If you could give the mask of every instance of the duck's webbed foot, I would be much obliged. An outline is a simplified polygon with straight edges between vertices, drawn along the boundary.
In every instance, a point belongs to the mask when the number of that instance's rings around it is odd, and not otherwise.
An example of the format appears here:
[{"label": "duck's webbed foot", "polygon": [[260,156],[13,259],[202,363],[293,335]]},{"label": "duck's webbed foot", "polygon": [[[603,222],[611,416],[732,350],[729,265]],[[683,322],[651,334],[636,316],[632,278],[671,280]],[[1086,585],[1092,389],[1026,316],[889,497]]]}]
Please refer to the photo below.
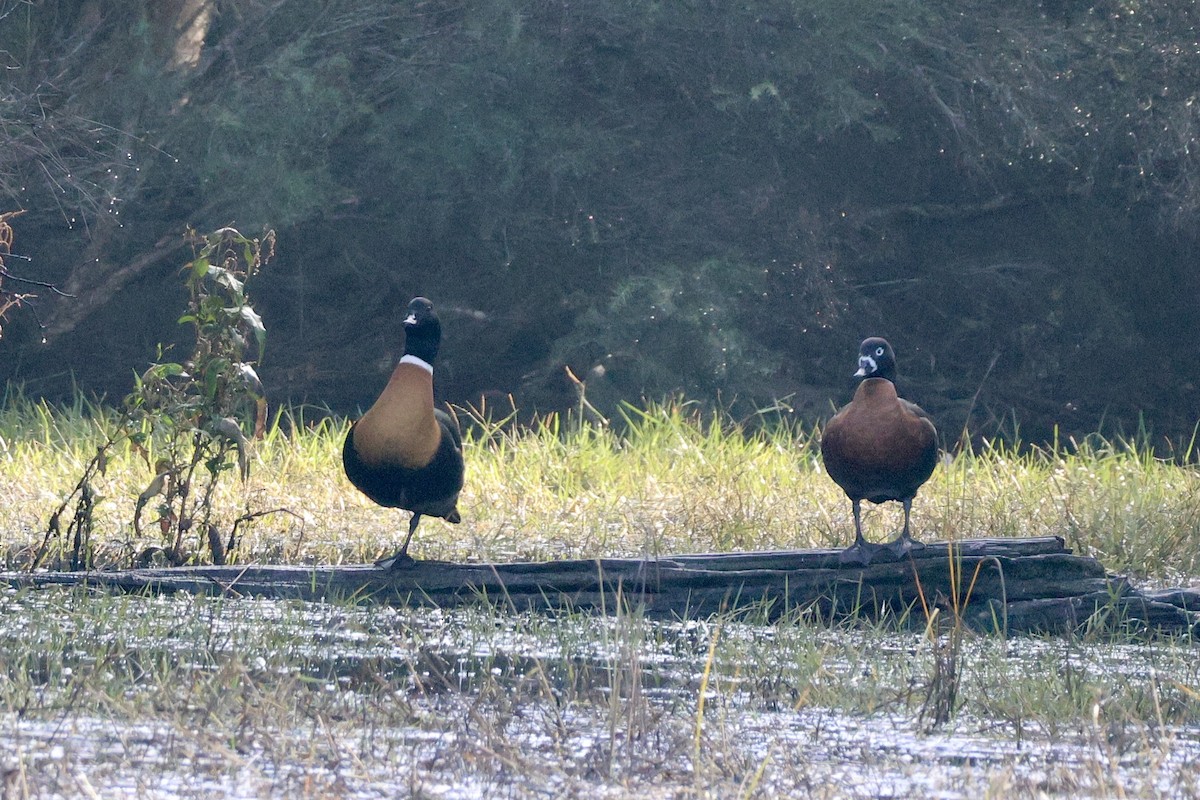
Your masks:
[{"label": "duck's webbed foot", "polygon": [[414,567],[418,562],[405,551],[401,550],[390,556],[376,560],[374,564],[378,567],[389,570],[400,570]]},{"label": "duck's webbed foot", "polygon": [[923,549],[927,546],[923,543],[916,540],[906,531],[905,531],[893,541],[884,546],[888,551],[892,553],[898,558],[902,558],[911,552]]},{"label": "duck's webbed foot", "polygon": [[860,537],[850,546],[840,552],[838,556],[839,564],[855,564],[866,566],[880,553],[888,550],[887,546],[868,542]]},{"label": "duck's webbed foot", "polygon": [[903,500],[904,524],[902,531],[898,537],[886,546],[900,559],[913,551],[922,549],[926,546],[912,537],[910,531],[911,506],[913,501],[911,497]]},{"label": "duck's webbed foot", "polygon": [[416,564],[416,559],[407,553],[402,551],[390,554],[388,558],[383,558],[376,561],[376,566],[386,570],[405,570],[412,569]]},{"label": "duck's webbed foot", "polygon": [[401,548],[392,555],[375,561],[375,566],[390,570],[397,570],[410,568],[416,565],[416,560],[407,554],[407,550],[420,520],[421,513],[414,513],[410,519],[408,532]]}]

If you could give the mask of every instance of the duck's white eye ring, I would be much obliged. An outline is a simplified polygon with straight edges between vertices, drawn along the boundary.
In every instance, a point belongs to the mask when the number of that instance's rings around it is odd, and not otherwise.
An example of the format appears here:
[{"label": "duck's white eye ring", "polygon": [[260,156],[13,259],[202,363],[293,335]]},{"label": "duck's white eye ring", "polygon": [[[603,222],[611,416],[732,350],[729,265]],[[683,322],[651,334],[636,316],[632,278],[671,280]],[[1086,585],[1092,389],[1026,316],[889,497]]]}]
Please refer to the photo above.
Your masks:
[{"label": "duck's white eye ring", "polygon": [[876,357],[881,357],[883,356],[885,351],[883,347],[877,347],[876,351],[875,352]]}]

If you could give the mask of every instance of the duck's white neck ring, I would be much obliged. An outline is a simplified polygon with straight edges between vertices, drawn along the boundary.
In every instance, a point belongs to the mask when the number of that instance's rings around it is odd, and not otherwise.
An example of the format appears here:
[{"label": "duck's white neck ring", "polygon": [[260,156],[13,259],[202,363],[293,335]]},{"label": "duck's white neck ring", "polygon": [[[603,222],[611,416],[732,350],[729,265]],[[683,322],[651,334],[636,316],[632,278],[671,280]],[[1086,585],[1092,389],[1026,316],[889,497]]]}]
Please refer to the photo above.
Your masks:
[{"label": "duck's white neck ring", "polygon": [[421,368],[430,374],[433,374],[433,366],[417,356],[406,354],[399,361],[400,364],[411,364]]}]

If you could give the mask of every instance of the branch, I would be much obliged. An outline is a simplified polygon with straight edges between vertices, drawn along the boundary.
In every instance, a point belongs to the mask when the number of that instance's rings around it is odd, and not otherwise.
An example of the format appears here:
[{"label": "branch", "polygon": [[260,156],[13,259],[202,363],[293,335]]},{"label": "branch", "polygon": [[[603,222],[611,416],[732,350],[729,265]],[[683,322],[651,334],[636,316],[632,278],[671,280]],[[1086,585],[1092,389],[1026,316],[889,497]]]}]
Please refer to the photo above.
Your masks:
[{"label": "branch", "polygon": [[61,297],[74,299],[77,295],[66,293],[59,289],[53,284],[47,282],[39,281],[15,275],[9,272],[4,267],[0,266],[0,278],[47,289]]}]

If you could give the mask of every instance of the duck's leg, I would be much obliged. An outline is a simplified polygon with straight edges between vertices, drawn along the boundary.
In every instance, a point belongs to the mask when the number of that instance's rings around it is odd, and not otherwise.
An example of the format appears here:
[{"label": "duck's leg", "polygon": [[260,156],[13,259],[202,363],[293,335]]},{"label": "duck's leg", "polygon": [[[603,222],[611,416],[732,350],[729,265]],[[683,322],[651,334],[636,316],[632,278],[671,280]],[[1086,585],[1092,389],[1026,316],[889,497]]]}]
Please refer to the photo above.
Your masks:
[{"label": "duck's leg", "polygon": [[401,548],[391,556],[376,561],[374,565],[387,569],[395,570],[413,566],[416,562],[407,552],[409,544],[417,528],[421,515],[420,513],[413,513],[409,523],[409,530]]},{"label": "duck's leg", "polygon": [[910,530],[910,517],[913,498],[903,499],[904,519],[904,527],[899,537],[886,546],[900,558],[912,550],[924,549],[925,545],[911,537]]},{"label": "duck's leg", "polygon": [[839,554],[839,562],[844,563],[856,563],[866,566],[880,549],[884,549],[882,545],[867,542],[862,532],[861,515],[861,499],[852,499],[852,508],[855,525],[855,542]]}]

